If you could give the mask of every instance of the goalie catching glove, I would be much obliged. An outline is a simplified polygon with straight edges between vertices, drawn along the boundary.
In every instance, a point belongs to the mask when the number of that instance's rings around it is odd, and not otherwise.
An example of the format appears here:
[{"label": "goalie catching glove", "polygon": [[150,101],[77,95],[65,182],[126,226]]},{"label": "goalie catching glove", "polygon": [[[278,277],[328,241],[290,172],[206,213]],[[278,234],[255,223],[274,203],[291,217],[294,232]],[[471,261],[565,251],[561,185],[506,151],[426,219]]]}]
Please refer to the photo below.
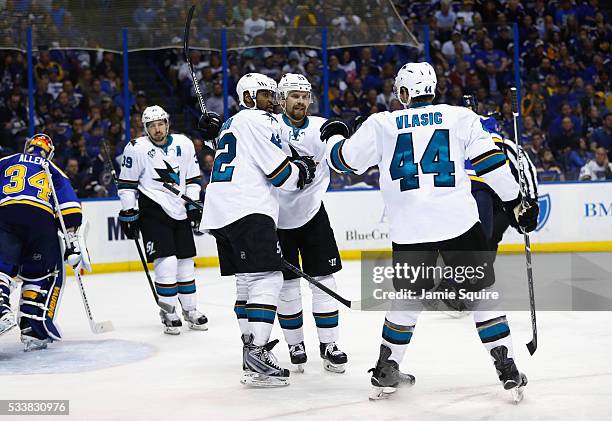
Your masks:
[{"label": "goalie catching glove", "polygon": [[510,220],[511,225],[524,233],[528,233],[534,231],[537,226],[539,211],[538,201],[531,198],[527,198],[524,203],[520,194],[516,199],[508,202],[504,202],[504,209]]},{"label": "goalie catching glove", "polygon": [[200,116],[198,123],[198,129],[202,134],[203,139],[210,141],[216,139],[220,133],[223,122],[221,118],[218,113],[212,112],[208,112]]}]

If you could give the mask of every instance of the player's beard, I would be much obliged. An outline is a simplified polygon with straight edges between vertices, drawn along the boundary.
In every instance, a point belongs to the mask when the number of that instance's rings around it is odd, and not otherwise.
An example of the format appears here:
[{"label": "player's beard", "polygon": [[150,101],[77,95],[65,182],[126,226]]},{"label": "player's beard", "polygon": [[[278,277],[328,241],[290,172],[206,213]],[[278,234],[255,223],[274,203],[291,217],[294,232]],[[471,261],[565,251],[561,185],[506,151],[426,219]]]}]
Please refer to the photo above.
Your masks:
[{"label": "player's beard", "polygon": [[296,122],[300,122],[305,118],[306,114],[306,107],[300,107],[294,106],[290,111],[288,114],[290,118]]},{"label": "player's beard", "polygon": [[162,146],[165,144],[167,138],[168,132],[169,131],[166,131],[162,133],[151,134],[150,137],[153,142],[157,145]]}]

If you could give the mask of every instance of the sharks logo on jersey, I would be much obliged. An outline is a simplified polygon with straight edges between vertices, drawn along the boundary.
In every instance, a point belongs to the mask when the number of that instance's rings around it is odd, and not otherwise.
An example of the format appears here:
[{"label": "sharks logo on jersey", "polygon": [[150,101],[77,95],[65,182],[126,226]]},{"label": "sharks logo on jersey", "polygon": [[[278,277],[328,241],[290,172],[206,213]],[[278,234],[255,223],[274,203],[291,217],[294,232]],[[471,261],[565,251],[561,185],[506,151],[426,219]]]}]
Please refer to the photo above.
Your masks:
[{"label": "sharks logo on jersey", "polygon": [[[169,163],[164,160],[164,164],[167,167],[163,169],[155,168],[155,170],[160,177],[152,180],[157,181],[164,183],[175,184],[180,184],[180,171],[176,171]],[[175,168],[178,170],[178,166]]]}]

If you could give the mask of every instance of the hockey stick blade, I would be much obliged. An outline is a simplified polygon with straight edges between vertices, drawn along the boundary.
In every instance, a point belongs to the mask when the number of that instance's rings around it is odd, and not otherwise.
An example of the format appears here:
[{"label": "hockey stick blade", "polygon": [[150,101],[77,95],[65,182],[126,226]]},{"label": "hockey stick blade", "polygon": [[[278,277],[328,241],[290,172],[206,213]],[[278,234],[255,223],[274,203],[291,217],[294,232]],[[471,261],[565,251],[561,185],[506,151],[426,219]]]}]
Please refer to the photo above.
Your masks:
[{"label": "hockey stick blade", "polygon": [[207,110],[204,99],[199,82],[192,63],[189,56],[189,34],[192,20],[195,9],[195,5],[192,5],[188,13],[185,25],[184,34],[184,39],[183,54],[185,62],[187,63],[190,70],[192,81],[193,86],[198,102],[202,114],[207,114]]},{"label": "hockey stick blade", "polygon": [[184,42],[183,53],[185,61],[188,62],[190,61],[189,56],[189,34],[191,23],[195,9],[195,5],[192,5],[189,10],[188,12],[184,30]]},{"label": "hockey stick blade", "polygon": [[[334,291],[321,284],[295,266],[284,260],[283,261],[284,266],[295,274],[303,278],[323,291],[335,299],[349,308],[357,310],[361,310],[361,301],[359,300],[354,301],[348,300],[342,297]],[[180,193],[180,191],[168,183],[163,183],[164,187],[188,203],[201,209],[203,208],[201,204],[197,202],[185,195]]]},{"label": "hockey stick blade", "polygon": [[99,322],[92,326],[92,332],[96,334],[100,334],[109,332],[114,331],[114,327],[112,322],[110,321],[105,321],[103,322]]}]

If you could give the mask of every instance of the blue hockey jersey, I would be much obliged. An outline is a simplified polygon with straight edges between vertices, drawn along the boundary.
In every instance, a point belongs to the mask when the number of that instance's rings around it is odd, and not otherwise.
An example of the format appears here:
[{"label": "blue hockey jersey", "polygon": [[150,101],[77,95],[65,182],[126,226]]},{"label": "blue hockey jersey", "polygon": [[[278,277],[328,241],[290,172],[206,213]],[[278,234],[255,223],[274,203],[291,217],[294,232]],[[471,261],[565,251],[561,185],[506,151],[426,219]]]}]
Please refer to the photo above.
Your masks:
[{"label": "blue hockey jersey", "polygon": [[[56,211],[53,198],[51,197],[52,191],[41,163],[46,158],[25,154],[15,154],[10,156],[0,159],[0,210],[16,214],[25,208],[29,214],[36,209],[41,213],[56,217]],[[51,161],[49,168],[62,215],[67,227],[74,227],[80,225],[82,220],[81,205],[67,176],[56,166]]]}]

